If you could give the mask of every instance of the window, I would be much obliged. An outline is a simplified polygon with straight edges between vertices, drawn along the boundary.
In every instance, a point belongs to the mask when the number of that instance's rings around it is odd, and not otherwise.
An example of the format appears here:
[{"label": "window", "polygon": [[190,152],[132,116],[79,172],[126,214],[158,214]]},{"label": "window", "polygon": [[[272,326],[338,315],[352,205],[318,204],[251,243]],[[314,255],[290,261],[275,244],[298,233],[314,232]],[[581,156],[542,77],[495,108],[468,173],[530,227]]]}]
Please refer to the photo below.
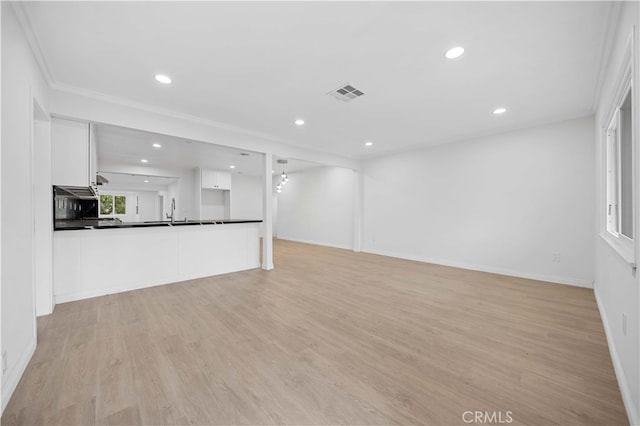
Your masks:
[{"label": "window", "polygon": [[115,212],[116,215],[122,215],[126,214],[126,196],[114,196]]},{"label": "window", "polygon": [[109,215],[113,214],[113,196],[111,195],[100,195],[99,201],[100,205],[100,215],[103,216]]},{"label": "window", "polygon": [[632,88],[631,80],[628,80],[624,85],[623,96],[619,97],[620,101],[616,103],[611,119],[606,129],[606,238],[625,260],[631,263],[635,263],[634,237],[636,232],[635,228],[634,173],[633,115]]},{"label": "window", "polygon": [[126,196],[122,195],[116,195],[102,194],[99,198],[99,202],[100,206],[99,213],[100,216],[105,216],[126,215]]}]

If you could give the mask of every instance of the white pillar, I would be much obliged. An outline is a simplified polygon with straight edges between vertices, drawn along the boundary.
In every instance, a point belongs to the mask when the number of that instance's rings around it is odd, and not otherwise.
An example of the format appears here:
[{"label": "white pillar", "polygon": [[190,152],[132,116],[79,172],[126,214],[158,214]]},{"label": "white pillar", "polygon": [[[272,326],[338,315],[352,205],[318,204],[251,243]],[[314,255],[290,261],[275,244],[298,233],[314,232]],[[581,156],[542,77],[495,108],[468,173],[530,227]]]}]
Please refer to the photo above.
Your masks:
[{"label": "white pillar", "polygon": [[263,155],[263,240],[262,269],[267,270],[271,270],[274,268],[273,259],[273,208],[272,181],[273,156],[270,152]]},{"label": "white pillar", "polygon": [[363,190],[362,173],[358,170],[354,170],[354,233],[353,252],[360,252],[362,247],[362,237],[363,215]]}]

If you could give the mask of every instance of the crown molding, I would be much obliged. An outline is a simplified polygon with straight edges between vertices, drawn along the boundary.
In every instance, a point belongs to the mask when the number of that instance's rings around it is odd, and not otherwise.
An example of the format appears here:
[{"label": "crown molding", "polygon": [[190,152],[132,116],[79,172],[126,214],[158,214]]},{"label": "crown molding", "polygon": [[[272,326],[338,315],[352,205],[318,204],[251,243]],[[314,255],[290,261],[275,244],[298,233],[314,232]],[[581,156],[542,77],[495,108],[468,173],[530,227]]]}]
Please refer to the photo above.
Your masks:
[{"label": "crown molding", "polygon": [[622,9],[621,2],[609,2],[605,19],[605,26],[601,38],[601,43],[599,47],[599,61],[591,108],[592,112],[595,113],[597,109],[610,57],[613,49],[613,45],[617,28],[617,23],[620,17]]},{"label": "crown molding", "polygon": [[450,144],[463,143],[499,136],[506,135],[517,132],[532,130],[543,127],[556,125],[571,121],[595,117],[591,111],[584,110],[584,111],[576,113],[565,114],[551,118],[536,120],[531,120],[521,123],[497,129],[492,129],[481,132],[472,132],[446,138],[423,142],[396,149],[392,149],[370,155],[364,156],[360,158],[361,163],[391,156],[413,153]]},{"label": "crown molding", "polygon": [[31,22],[25,9],[24,2],[18,1],[11,1],[9,3],[12,7],[19,23],[36,61],[47,84],[50,86],[56,82],[46,60],[38,40],[36,36]]}]

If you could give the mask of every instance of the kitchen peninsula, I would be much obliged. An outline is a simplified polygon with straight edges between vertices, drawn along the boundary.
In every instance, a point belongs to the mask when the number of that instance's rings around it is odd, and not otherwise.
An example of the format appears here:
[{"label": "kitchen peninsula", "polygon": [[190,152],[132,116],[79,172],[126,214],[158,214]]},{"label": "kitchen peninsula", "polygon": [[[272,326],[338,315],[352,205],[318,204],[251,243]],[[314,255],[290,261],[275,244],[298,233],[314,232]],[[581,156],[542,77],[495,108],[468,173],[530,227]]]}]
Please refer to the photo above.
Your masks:
[{"label": "kitchen peninsula", "polygon": [[[247,178],[241,177],[234,207],[238,209],[232,213],[232,175],[222,169],[221,158],[243,159],[245,166],[252,157],[206,144],[187,143],[183,140],[86,122],[55,118],[52,122],[53,162],[53,287],[54,303],[61,303],[209,276],[241,271],[260,267],[260,228],[262,220],[245,220],[261,213],[261,204],[256,210],[240,202],[244,199],[261,199],[260,192],[247,192]],[[105,166],[113,170],[108,173],[98,171]]]},{"label": "kitchen peninsula", "polygon": [[110,224],[102,226],[97,224],[80,228],[59,228],[54,233],[54,291],[56,303],[60,303],[192,279],[256,268],[260,267],[259,234],[260,220],[214,220],[205,221],[135,223]]}]

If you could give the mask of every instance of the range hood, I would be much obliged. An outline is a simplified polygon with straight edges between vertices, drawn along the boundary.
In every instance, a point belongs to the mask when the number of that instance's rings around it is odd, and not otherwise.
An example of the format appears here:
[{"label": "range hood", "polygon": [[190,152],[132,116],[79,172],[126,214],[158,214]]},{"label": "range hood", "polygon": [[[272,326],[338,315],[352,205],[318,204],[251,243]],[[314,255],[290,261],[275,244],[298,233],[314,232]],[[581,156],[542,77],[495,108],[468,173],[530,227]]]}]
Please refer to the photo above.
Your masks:
[{"label": "range hood", "polygon": [[96,184],[99,185],[108,184],[109,182],[109,180],[103,176],[99,174],[97,174],[96,177]]},{"label": "range hood", "polygon": [[96,199],[97,195],[92,187],[63,186],[54,186],[54,194],[58,196],[64,196],[71,197],[79,199]]}]

